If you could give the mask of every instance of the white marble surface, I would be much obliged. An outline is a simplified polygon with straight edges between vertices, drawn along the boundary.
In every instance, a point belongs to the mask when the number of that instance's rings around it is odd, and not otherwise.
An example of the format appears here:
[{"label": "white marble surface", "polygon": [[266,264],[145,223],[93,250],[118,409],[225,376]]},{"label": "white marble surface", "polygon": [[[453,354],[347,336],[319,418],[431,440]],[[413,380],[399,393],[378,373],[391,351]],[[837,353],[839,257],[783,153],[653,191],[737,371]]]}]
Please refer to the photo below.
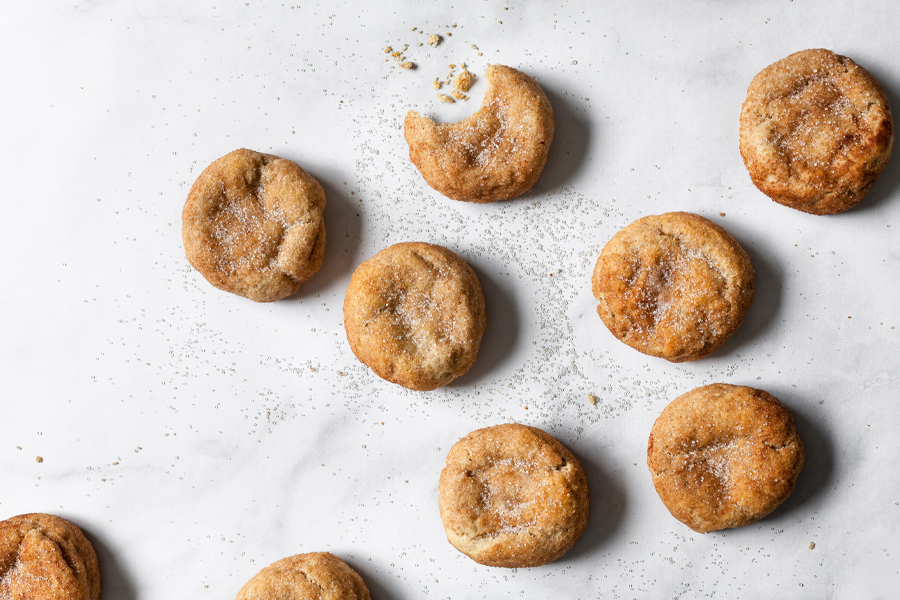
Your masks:
[{"label": "white marble surface", "polygon": [[[123,1],[16,2],[0,20],[3,207],[0,373],[4,386],[0,438],[0,518],[35,511],[58,513],[82,526],[99,551],[106,599],[229,598],[261,567],[291,553],[326,550],[340,555],[362,574],[376,600],[424,598],[891,598],[900,583],[900,503],[897,424],[900,162],[895,158],[863,203],[839,217],[813,217],[775,205],[753,188],[737,150],[737,116],[750,80],[762,67],[799,49],[824,46],[856,59],[882,82],[894,107],[900,106],[900,40],[893,30],[900,10],[894,2],[789,1],[731,2],[424,2]],[[640,355],[614,340],[597,317],[588,279],[599,251],[615,231],[641,216],[676,210],[696,211],[728,228],[750,254],[757,273],[757,294],[744,325],[722,350],[704,361],[678,365]],[[653,490],[644,460],[648,430],[663,407],[681,392],[715,381],[758,386],[776,394],[796,415],[808,459],[793,496],[769,518],[740,530],[697,535],[670,517]],[[437,512],[436,481],[448,448],[472,428],[515,420],[544,428],[568,445],[586,466],[593,499],[588,530],[569,555],[545,567],[509,571],[478,566],[447,545]],[[268,151],[297,161],[321,182],[327,193],[327,255],[321,272],[289,300],[263,306],[212,289],[182,255],[180,210],[191,183],[208,163],[238,146]],[[476,367],[447,389],[417,394],[381,381],[356,361],[345,341],[340,308],[355,265],[391,242],[428,240],[452,248],[472,263],[486,291],[489,323]],[[489,61],[519,67],[542,83],[556,111],[557,131],[546,170],[530,195],[485,207],[449,201],[429,189],[408,160],[401,122],[410,107],[450,121],[475,111],[485,85],[478,79],[469,103],[439,104],[429,83],[459,61],[479,76]],[[417,71],[398,70],[381,49],[406,43]],[[452,35],[434,50],[411,27]]]}]

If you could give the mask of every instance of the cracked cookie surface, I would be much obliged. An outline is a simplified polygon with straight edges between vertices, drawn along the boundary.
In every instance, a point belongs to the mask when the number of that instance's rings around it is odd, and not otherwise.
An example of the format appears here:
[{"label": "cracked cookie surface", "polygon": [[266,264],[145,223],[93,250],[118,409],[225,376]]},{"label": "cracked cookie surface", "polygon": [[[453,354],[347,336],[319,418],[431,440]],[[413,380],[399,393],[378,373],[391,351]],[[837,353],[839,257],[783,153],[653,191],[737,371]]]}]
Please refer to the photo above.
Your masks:
[{"label": "cracked cookie surface", "polygon": [[218,159],[206,168],[193,185],[183,208],[183,240],[188,260],[213,286],[258,302],[270,302],[289,296],[318,271],[322,263],[325,249],[325,230],[323,217],[325,194],[320,184],[294,162],[271,155],[241,148]]},{"label": "cracked cookie surface", "polygon": [[804,462],[804,447],[797,433],[792,415],[776,398],[764,391],[746,387],[723,384],[713,384],[695,389],[675,399],[662,412],[653,427],[648,441],[647,462],[658,495],[671,515],[695,531],[702,533],[752,524],[770,513],[786,499],[793,489]]},{"label": "cracked cookie surface", "polygon": [[448,454],[446,464],[440,476],[439,491],[440,513],[449,542],[461,552],[482,565],[512,568],[538,566],[558,559],[574,545],[586,526],[589,508],[589,495],[586,477],[578,460],[557,440],[540,429],[518,424],[504,424],[473,431],[454,445]]},{"label": "cracked cookie surface", "polygon": [[348,341],[354,354],[380,377],[413,390],[427,391],[445,385],[468,370],[474,363],[486,324],[484,296],[477,277],[469,265],[453,252],[440,246],[419,242],[408,242],[391,246],[360,265],[353,274],[344,302],[344,323]]},{"label": "cracked cookie surface", "polygon": [[371,600],[371,596],[360,575],[339,558],[329,553],[305,553],[281,559],[264,568],[243,586],[236,596],[236,600]]},{"label": "cracked cookie surface", "polygon": [[514,198],[528,191],[536,182],[546,162],[555,127],[553,110],[544,92],[534,79],[515,69],[501,65],[488,65],[485,75],[488,86],[481,108],[473,115],[454,124],[438,124],[414,111],[407,113],[404,129],[411,160],[431,187],[447,197],[456,200],[484,203]]},{"label": "cracked cookie surface", "polygon": [[597,261],[592,278],[592,291],[598,302],[597,312],[606,326],[619,340],[643,353],[676,362],[697,360],[715,351],[738,329],[752,301],[754,290],[754,272],[748,256],[733,237],[715,223],[692,213],[679,212],[641,218],[615,234],[606,245]]},{"label": "cracked cookie surface", "polygon": [[893,145],[893,123],[888,100],[878,82],[864,69],[848,58],[822,48],[797,52],[763,69],[750,84],[740,117],[740,152],[753,182],[759,190],[778,203],[812,214],[833,214],[847,210],[859,202],[872,186],[890,158]]},{"label": "cracked cookie surface", "polygon": [[0,522],[0,597],[4,600],[99,600],[101,583],[96,554],[92,546],[78,527],[66,520],[54,515],[35,513],[17,516]]}]

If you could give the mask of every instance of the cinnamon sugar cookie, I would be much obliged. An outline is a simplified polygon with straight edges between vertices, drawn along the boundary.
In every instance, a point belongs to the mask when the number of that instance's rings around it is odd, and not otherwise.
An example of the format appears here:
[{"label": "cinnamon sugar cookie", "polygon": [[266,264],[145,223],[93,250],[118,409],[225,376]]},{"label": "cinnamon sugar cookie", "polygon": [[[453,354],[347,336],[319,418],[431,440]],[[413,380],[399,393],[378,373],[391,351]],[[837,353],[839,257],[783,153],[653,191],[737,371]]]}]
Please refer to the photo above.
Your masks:
[{"label": "cinnamon sugar cookie", "polygon": [[262,570],[243,586],[237,595],[236,600],[371,600],[371,596],[361,577],[343,561],[330,553],[306,553],[285,558],[275,562]]},{"label": "cinnamon sugar cookie", "polygon": [[410,111],[405,120],[405,136],[409,146],[410,159],[430,186],[450,199],[483,203],[514,198],[533,188],[545,164],[555,127],[553,110],[542,89],[532,78],[512,68],[501,65],[488,65],[486,72],[487,89],[481,108],[473,115],[455,124],[438,124],[414,111]]},{"label": "cinnamon sugar cookie", "polygon": [[96,555],[92,546],[77,526],[55,515],[35,513],[17,516],[0,522],[0,597],[4,600],[99,600],[101,584]]},{"label": "cinnamon sugar cookie", "polygon": [[712,384],[691,391],[677,398],[665,408],[653,426],[648,443],[648,464],[656,491],[671,514],[693,530],[702,533],[752,524],[770,513],[786,499],[793,489],[804,462],[804,449],[790,412],[774,397],[762,390],[723,384]]},{"label": "cinnamon sugar cookie", "polygon": [[589,510],[589,493],[586,478],[579,462],[561,443],[540,429],[518,424],[504,424],[473,431],[452,447],[440,477],[439,490],[440,513],[449,542],[461,552],[482,565],[513,568],[539,566],[558,559],[572,547],[585,529]]},{"label": "cinnamon sugar cookie", "polygon": [[215,161],[203,171],[192,187],[183,209],[183,240],[188,260],[213,286],[258,302],[269,302],[290,296],[321,267],[325,248],[325,229],[322,215],[325,204],[324,191],[318,182],[292,161],[241,148]]},{"label": "cinnamon sugar cookie", "polygon": [[593,294],[599,302],[597,311],[606,326],[619,340],[643,353],[676,362],[697,360],[717,350],[740,325],[752,301],[754,290],[754,272],[748,256],[736,241],[720,226],[696,214],[678,212],[640,218],[617,233],[605,246],[596,264],[592,279]]},{"label": "cinnamon sugar cookie", "polygon": [[427,391],[445,385],[468,370],[475,360],[486,324],[485,307],[481,286],[474,272],[459,256],[443,247],[419,242],[395,244],[361,264],[353,274],[344,302],[344,322],[348,341],[354,354],[380,377],[413,390]]},{"label": "cinnamon sugar cookie", "polygon": [[857,204],[870,189],[890,158],[893,144],[893,123],[888,101],[879,83],[864,69],[848,58],[823,49],[797,52],[763,69],[752,81],[740,115],[740,151],[753,182],[762,192],[778,203],[812,214],[830,214],[842,212]]}]

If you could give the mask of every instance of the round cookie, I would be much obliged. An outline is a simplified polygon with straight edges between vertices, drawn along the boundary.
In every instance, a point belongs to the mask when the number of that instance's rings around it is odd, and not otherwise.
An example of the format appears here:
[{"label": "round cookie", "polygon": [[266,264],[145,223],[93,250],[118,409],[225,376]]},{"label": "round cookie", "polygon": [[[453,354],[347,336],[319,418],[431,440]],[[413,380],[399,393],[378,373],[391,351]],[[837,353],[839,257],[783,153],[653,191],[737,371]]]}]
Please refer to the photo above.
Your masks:
[{"label": "round cookie", "polygon": [[99,600],[101,583],[96,554],[92,546],[77,526],[57,516],[46,514],[35,513],[17,516],[0,522],[0,598],[7,600]]},{"label": "round cookie", "polygon": [[408,143],[410,159],[431,187],[447,197],[456,200],[485,203],[514,198],[530,190],[537,180],[546,162],[555,127],[553,110],[544,92],[534,79],[512,68],[501,65],[488,65],[485,75],[487,88],[481,108],[473,115],[455,124],[438,124],[414,111],[410,111],[405,120],[405,136]]},{"label": "round cookie", "polygon": [[413,390],[428,391],[445,385],[468,370],[475,361],[486,323],[484,298],[480,284],[473,270],[456,254],[440,246],[418,242],[395,244],[361,264],[353,274],[344,302],[344,323],[348,341],[354,354],[380,377]]},{"label": "round cookie", "polygon": [[512,568],[539,566],[558,559],[572,547],[585,529],[589,510],[589,494],[586,477],[578,460],[558,441],[540,429],[518,424],[504,424],[473,431],[452,447],[440,477],[439,490],[440,513],[449,542],[462,553],[482,565]]},{"label": "round cookie", "polygon": [[236,600],[371,600],[371,596],[361,577],[343,561],[330,553],[307,553],[292,556],[279,560],[264,568],[245,584],[237,594]]},{"label": "round cookie", "polygon": [[893,144],[893,125],[888,100],[878,82],[864,69],[848,58],[823,49],[814,49],[795,53],[763,69],[751,82],[740,116],[740,152],[753,182],[759,190],[778,203],[812,214],[833,214],[847,210],[859,202],[872,186],[890,158]]},{"label": "round cookie", "polygon": [[659,497],[674,517],[695,531],[702,533],[752,524],[770,513],[786,499],[793,489],[804,462],[804,449],[790,412],[774,397],[762,390],[723,384],[713,384],[695,389],[677,398],[666,407],[654,424],[649,438],[647,462]]},{"label": "round cookie", "polygon": [[323,211],[326,202],[324,192],[318,182],[292,161],[241,148],[216,160],[204,170],[193,185],[183,208],[183,242],[188,260],[213,286],[258,302],[270,302],[289,296],[318,271],[324,258],[325,238]]},{"label": "round cookie", "polygon": [[676,362],[693,361],[704,357],[718,349],[739,327],[753,299],[754,287],[754,272],[748,256],[736,241],[723,228],[697,214],[676,212],[639,219],[615,234],[604,248],[596,264],[592,278],[592,291],[599,303],[597,311],[607,328],[621,341],[642,353]]}]

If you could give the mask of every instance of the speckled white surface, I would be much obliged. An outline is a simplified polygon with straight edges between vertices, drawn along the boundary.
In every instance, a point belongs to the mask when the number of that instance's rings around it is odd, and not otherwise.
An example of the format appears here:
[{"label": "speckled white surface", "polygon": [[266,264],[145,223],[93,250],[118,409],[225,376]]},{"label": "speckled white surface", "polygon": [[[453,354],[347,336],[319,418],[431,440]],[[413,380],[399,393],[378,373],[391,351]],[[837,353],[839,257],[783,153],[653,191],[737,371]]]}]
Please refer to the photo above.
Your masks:
[{"label": "speckled white surface", "polygon": [[[900,249],[900,160],[896,156],[864,202],[843,216],[815,217],[777,206],[753,188],[737,150],[738,113],[750,80],[763,67],[799,49],[824,46],[854,59],[879,78],[896,110],[900,103],[900,40],[893,30],[899,10],[894,2],[797,1],[644,3],[623,2],[405,2],[129,1],[17,2],[0,20],[2,140],[4,293],[0,297],[0,372],[4,386],[0,438],[0,518],[35,511],[56,513],[81,525],[99,551],[106,599],[229,598],[260,568],[291,553],[328,550],[360,571],[376,600],[423,598],[891,598],[898,588],[900,493],[898,421]],[[613,232],[645,214],[694,211],[728,228],[752,257],[758,292],[744,325],[722,350],[700,362],[675,365],[641,355],[614,340],[597,317],[589,282],[595,259]],[[807,447],[807,465],[791,498],[769,518],[741,530],[697,535],[669,516],[653,490],[644,454],[651,424],[668,401],[691,388],[716,381],[762,387],[792,409]],[[472,429],[510,420],[540,426],[562,440],[585,464],[593,499],[588,530],[569,555],[542,568],[509,570],[480,567],[448,546],[437,513],[437,479],[449,446]],[[189,187],[206,164],[239,146],[275,153],[300,163],[326,188],[328,245],[323,269],[291,299],[262,306],[211,288],[182,255],[180,212]],[[489,321],[479,359],[472,371],[443,390],[416,394],[380,380],[355,360],[344,338],[341,305],[355,265],[389,244],[410,240],[439,242],[469,260],[485,287]],[[430,82],[461,61],[479,76],[489,61],[517,67],[539,80],[554,107],[558,125],[547,168],[533,191],[516,201],[480,206],[452,202],[429,190],[408,160],[401,122],[410,108],[452,121],[475,111],[485,86],[478,78],[469,103],[439,104]],[[406,44],[417,70],[400,70],[381,50]],[[413,27],[445,35],[441,46],[430,49]]]}]

